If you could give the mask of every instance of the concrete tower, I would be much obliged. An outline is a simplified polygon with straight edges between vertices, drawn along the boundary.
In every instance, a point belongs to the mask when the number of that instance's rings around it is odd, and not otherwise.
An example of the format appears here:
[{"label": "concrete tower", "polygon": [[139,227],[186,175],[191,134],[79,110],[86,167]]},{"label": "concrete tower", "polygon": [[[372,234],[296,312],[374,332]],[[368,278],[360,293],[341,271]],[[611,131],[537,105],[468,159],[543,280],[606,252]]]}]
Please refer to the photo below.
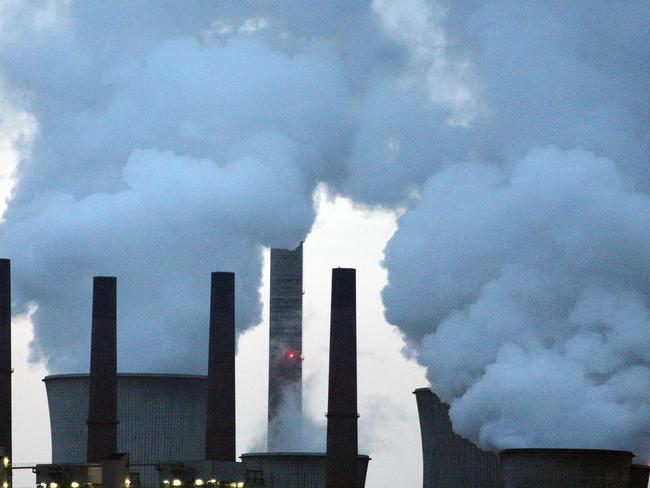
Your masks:
[{"label": "concrete tower", "polygon": [[423,461],[423,488],[502,488],[501,474],[498,456],[493,453],[481,450],[478,446],[454,433],[449,416],[449,405],[443,402],[428,388],[421,388],[414,391],[416,398],[421,430]]},{"label": "concrete tower", "polygon": [[[302,243],[294,250],[271,249],[270,292],[269,378],[268,399],[268,451],[286,450],[292,447],[292,436],[299,436],[301,427],[302,391],[302,338],[303,248]],[[283,409],[287,412],[283,417],[279,415]]]}]

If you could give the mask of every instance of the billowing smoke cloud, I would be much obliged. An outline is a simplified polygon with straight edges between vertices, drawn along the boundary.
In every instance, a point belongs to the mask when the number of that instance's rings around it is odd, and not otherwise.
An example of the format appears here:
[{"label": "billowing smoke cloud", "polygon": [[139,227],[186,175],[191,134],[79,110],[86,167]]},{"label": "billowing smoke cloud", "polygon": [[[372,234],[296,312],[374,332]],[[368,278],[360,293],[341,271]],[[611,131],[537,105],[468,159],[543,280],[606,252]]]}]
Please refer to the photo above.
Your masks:
[{"label": "billowing smoke cloud", "polygon": [[[15,294],[21,307],[36,302],[34,353],[53,371],[85,370],[87,363],[91,278],[99,273],[119,276],[120,369],[203,371],[210,270],[232,270],[238,274],[237,324],[242,329],[260,320],[259,291],[262,247],[295,247],[308,231],[313,221],[312,191],[319,181],[340,179],[354,120],[353,110],[371,67],[382,63],[388,69],[397,62],[399,50],[383,35],[371,9],[334,4],[314,9],[310,2],[290,2],[290,8],[241,7],[239,2],[193,2],[191,8],[166,2],[32,2],[8,3],[2,12],[3,35],[0,41],[0,74],[15,105],[34,115],[39,130],[18,171],[19,181],[2,230],[1,252],[15,260]],[[346,58],[355,43],[364,62]]]},{"label": "billowing smoke cloud", "polygon": [[383,294],[389,320],[400,327],[429,374],[434,389],[452,404],[452,418],[458,432],[493,448],[528,445],[619,447],[645,452],[648,448],[650,358],[642,347],[648,338],[648,212],[650,100],[647,93],[650,6],[644,1],[521,2],[513,0],[438,2],[424,0],[357,2],[192,2],[192,7],[160,1],[78,2],[9,2],[0,13],[0,71],[6,98],[37,121],[39,130],[19,171],[19,182],[2,230],[0,249],[16,261],[16,295],[21,305],[37,302],[35,352],[54,370],[83,369],[88,357],[77,342],[88,334],[90,275],[104,273],[120,276],[121,369],[202,369],[209,270],[230,269],[238,272],[238,322],[242,329],[259,319],[260,250],[264,246],[295,247],[313,222],[312,191],[320,181],[362,203],[407,208],[386,251],[390,283]]},{"label": "billowing smoke cloud", "polygon": [[388,245],[386,261],[390,284],[383,292],[388,319],[401,327],[427,371],[434,390],[452,404],[451,417],[457,432],[492,449],[529,446],[622,448],[634,450],[644,461],[650,450],[650,396],[645,385],[650,384],[650,356],[647,345],[650,334],[650,198],[648,194],[650,101],[645,88],[650,60],[647,49],[650,8],[641,2],[531,2],[462,2],[449,7],[445,23],[447,39],[454,40],[447,54],[451,60],[470,59],[473,112],[464,132],[467,156],[460,160],[439,141],[430,157],[445,166],[427,177],[412,208],[401,217],[398,230]]},{"label": "billowing smoke cloud", "polygon": [[[569,446],[624,448],[645,452],[650,445],[650,400],[642,385],[650,383],[650,317],[648,268],[650,264],[650,196],[633,191],[622,179],[613,162],[584,151],[566,151],[550,148],[533,150],[509,171],[481,163],[458,164],[428,180],[417,208],[403,217],[398,235],[391,243],[387,260],[393,283],[384,295],[393,320],[398,317],[418,340],[420,360],[426,365],[434,390],[453,402],[451,413],[456,430],[488,447]],[[421,304],[417,309],[407,307],[416,300]]]}]

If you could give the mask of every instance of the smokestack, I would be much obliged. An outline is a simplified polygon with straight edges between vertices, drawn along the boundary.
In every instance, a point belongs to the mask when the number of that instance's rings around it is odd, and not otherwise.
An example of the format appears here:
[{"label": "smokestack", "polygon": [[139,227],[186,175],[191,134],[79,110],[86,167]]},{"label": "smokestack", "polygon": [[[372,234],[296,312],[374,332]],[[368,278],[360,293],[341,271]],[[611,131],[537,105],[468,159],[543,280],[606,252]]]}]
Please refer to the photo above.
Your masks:
[{"label": "smokestack", "polygon": [[[268,409],[268,427],[267,446],[269,451],[285,451],[295,447],[287,431],[295,432],[301,428],[302,416],[302,310],[303,288],[303,243],[293,250],[271,248],[270,256],[270,303],[269,358]],[[290,406],[296,417],[288,419],[280,415],[283,406]]]},{"label": "smokestack", "polygon": [[357,385],[356,340],[356,286],[355,269],[332,269],[331,315],[327,431],[326,476],[326,488],[358,488]]},{"label": "smokestack", "polygon": [[117,452],[117,392],[116,341],[116,277],[94,277],[93,288],[92,331],[90,365],[87,446],[87,463],[98,463],[104,461]]},{"label": "smokestack", "polygon": [[[11,360],[11,294],[10,259],[0,259],[0,451],[4,450],[2,457],[7,459],[0,469],[8,467],[7,463],[12,460],[12,394],[11,375],[12,371]],[[6,482],[11,485],[10,470],[6,469],[4,473],[7,477]]]},{"label": "smokestack", "polygon": [[214,272],[211,276],[211,292],[207,400],[205,455],[206,460],[235,462],[236,458],[235,407],[235,274],[228,272]]}]

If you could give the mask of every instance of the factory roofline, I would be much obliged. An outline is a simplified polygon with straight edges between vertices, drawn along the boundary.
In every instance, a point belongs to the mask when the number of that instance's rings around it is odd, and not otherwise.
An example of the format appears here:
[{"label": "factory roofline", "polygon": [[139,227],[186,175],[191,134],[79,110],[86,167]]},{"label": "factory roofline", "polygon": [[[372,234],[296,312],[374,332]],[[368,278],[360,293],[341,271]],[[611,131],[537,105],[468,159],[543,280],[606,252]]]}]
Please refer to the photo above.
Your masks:
[{"label": "factory roofline", "polygon": [[629,451],[616,450],[594,449],[568,448],[513,448],[500,451],[500,454],[517,453],[528,453],[532,454],[537,453],[556,453],[561,454],[578,453],[589,454],[587,453],[602,454],[621,454],[621,453],[633,455],[633,453]]},{"label": "factory roofline", "polygon": [[[279,457],[284,456],[291,456],[314,457],[323,457],[327,454],[324,452],[257,452],[253,453],[241,453],[240,458],[246,457],[269,456],[275,456]],[[358,457],[365,459],[371,459],[369,455],[359,454]]]},{"label": "factory roofline", "polygon": [[[117,377],[129,377],[168,378],[177,378],[198,379],[207,380],[207,376],[205,375],[186,374],[164,373],[117,373]],[[90,374],[84,373],[75,373],[71,374],[58,374],[45,376],[42,381],[47,381],[59,379],[76,378],[88,378]]]}]

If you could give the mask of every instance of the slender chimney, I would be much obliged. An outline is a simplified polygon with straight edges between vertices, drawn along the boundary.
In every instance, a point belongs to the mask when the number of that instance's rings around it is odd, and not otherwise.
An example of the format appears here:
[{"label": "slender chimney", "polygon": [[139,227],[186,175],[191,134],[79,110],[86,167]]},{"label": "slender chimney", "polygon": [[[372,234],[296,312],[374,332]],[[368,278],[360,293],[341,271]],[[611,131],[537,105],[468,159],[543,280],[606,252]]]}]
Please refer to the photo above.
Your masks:
[{"label": "slender chimney", "polygon": [[117,452],[117,393],[116,340],[116,277],[94,277],[93,284],[93,295],[92,328],[88,408],[87,463],[98,463],[104,461]]},{"label": "slender chimney", "polygon": [[[7,468],[12,459],[12,394],[11,375],[12,371],[11,360],[11,294],[10,259],[0,259],[0,451],[5,450],[0,458],[1,464],[0,469]],[[5,469],[6,478],[0,476],[11,486],[11,473],[10,469]]]},{"label": "slender chimney", "polygon": [[206,423],[205,460],[236,462],[235,405],[235,274],[228,272],[213,272],[211,278],[210,325]]},{"label": "slender chimney", "polygon": [[356,286],[355,269],[336,268],[332,270],[329,378],[327,423],[326,488],[358,488],[357,389],[356,328]]}]

